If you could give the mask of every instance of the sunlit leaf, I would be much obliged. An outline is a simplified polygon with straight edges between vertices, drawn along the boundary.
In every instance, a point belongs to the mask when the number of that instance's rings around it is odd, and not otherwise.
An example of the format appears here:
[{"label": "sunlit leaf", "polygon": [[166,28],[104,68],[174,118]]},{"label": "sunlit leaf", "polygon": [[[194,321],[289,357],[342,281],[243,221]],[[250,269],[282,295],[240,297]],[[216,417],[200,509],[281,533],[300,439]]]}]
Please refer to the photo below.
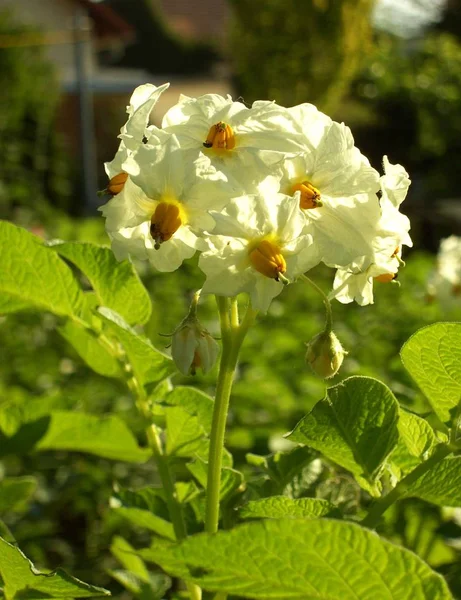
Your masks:
[{"label": "sunlit leaf", "polygon": [[135,438],[122,420],[114,415],[104,417],[68,411],[56,411],[51,413],[48,425],[44,435],[35,446],[36,450],[63,450],[85,452],[109,459],[131,462],[145,462],[151,454],[151,450],[139,447]]},{"label": "sunlit leaf", "polygon": [[194,581],[206,590],[224,592],[246,598],[317,600],[322,597],[332,600],[447,600],[452,597],[442,577],[433,571],[413,553],[378,537],[375,533],[350,523],[325,519],[316,520],[302,519],[275,519],[264,521],[256,521],[238,526],[230,531],[220,531],[214,535],[200,534],[189,538],[179,545],[155,542],[151,548],[140,552],[141,556],[158,564],[169,574]]},{"label": "sunlit leaf", "polygon": [[5,312],[22,309],[31,306],[52,312],[58,315],[74,316],[80,314],[85,306],[85,298],[70,268],[58,257],[54,251],[44,246],[39,238],[24,229],[5,221],[0,221],[0,255],[2,259],[2,266],[0,270],[0,293],[3,298],[0,303],[6,306]]},{"label": "sunlit leaf", "polygon": [[440,419],[445,422],[449,421],[451,417],[451,412],[461,400],[461,323],[437,323],[423,328],[416,332],[402,347],[401,356],[404,366],[428,399],[433,409]]},{"label": "sunlit leaf", "polygon": [[4,583],[4,590],[6,598],[25,598],[32,600],[42,598],[76,598],[106,596],[111,595],[108,590],[87,584],[69,575],[60,568],[51,573],[40,573],[19,549],[0,538],[0,574]]},{"label": "sunlit leaf", "polygon": [[137,334],[118,314],[105,307],[99,309],[99,314],[103,317],[105,322],[113,333],[120,341],[127,356],[130,364],[138,380],[143,384],[159,382],[170,374],[175,371],[174,363],[167,355],[157,350],[145,336]]},{"label": "sunlit leaf", "polygon": [[326,500],[314,498],[304,498],[294,499],[284,496],[274,496],[249,502],[240,509],[239,514],[242,518],[270,518],[274,519],[283,518],[308,518],[339,514],[335,506]]},{"label": "sunlit leaf", "polygon": [[327,457],[353,473],[359,484],[373,495],[379,495],[378,479],[384,462],[398,442],[398,403],[389,388],[377,380],[366,377],[352,377],[328,389],[326,397],[315,405],[311,412],[298,423],[292,433],[288,436],[290,440],[305,444],[321,452]]},{"label": "sunlit leaf", "polygon": [[437,505],[446,506],[461,507],[461,456],[448,457],[439,462],[435,465],[412,484],[410,485],[405,494],[408,497],[417,497]]},{"label": "sunlit leaf", "polygon": [[128,324],[146,323],[151,313],[151,304],[149,296],[145,288],[141,282],[132,264],[126,260],[122,262],[117,261],[111,249],[86,242],[55,242],[50,247],[77,266],[86,276],[92,285],[101,306],[105,306],[120,314]]},{"label": "sunlit leaf", "polygon": [[58,329],[59,333],[71,344],[79,355],[89,367],[99,374],[108,377],[120,377],[122,374],[119,362],[110,353],[94,334],[92,331],[85,328],[81,325],[72,321],[68,320],[63,326]]}]

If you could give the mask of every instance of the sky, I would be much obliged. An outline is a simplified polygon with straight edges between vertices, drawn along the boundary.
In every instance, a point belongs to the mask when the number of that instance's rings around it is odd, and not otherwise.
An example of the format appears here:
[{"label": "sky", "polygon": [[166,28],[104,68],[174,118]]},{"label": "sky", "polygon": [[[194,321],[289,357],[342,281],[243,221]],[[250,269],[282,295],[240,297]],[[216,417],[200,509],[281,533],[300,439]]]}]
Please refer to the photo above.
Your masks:
[{"label": "sky", "polygon": [[374,20],[375,24],[379,29],[383,29],[404,37],[412,37],[423,32],[426,26],[439,20],[442,11],[445,4],[445,0],[378,0],[374,12]]}]

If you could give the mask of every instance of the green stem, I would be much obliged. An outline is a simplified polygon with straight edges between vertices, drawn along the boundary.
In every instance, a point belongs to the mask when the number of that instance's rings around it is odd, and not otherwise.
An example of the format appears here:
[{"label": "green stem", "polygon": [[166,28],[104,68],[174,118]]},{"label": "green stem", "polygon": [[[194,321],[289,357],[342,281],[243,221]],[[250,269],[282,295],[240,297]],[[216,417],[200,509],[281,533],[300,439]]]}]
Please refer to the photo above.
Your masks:
[{"label": "green stem", "polygon": [[[215,399],[210,440],[207,485],[207,499],[205,528],[208,533],[215,533],[218,529],[219,520],[221,471],[225,432],[230,396],[240,349],[247,331],[253,322],[257,313],[249,306],[241,324],[237,326],[236,321],[237,310],[234,302],[231,308],[227,298],[217,297],[217,301],[220,318],[222,337],[222,352]],[[232,318],[228,316],[231,309]]]},{"label": "green stem", "polygon": [[[137,408],[148,424],[146,428],[146,436],[154,457],[164,492],[169,515],[173,525],[176,539],[180,541],[187,537],[187,531],[181,505],[177,498],[174,481],[169,466],[167,458],[164,453],[158,430],[155,424],[151,422],[151,417],[149,405],[145,390],[143,386],[134,375],[131,366],[124,352],[114,344],[103,334],[95,332],[103,345],[122,365],[123,370],[131,375],[126,378],[127,385],[135,398]],[[186,582],[191,600],[201,600],[202,596],[201,588],[195,584]],[[199,291],[193,299],[198,302]]]},{"label": "green stem", "polygon": [[[128,383],[128,385],[135,395],[137,399],[136,404],[140,412],[149,424],[146,426],[146,435],[149,445],[152,450],[164,492],[169,515],[172,522],[177,541],[181,541],[187,537],[187,531],[181,504],[178,500],[173,477],[169,467],[168,460],[164,453],[158,430],[155,424],[150,422],[151,421],[149,404],[143,387],[133,376]],[[201,600],[202,596],[200,587],[195,584],[185,581],[191,600]]]},{"label": "green stem", "polygon": [[300,276],[303,280],[310,284],[312,288],[316,290],[318,294],[322,297],[326,312],[326,318],[325,329],[328,333],[332,331],[332,322],[333,324],[331,304],[327,296],[319,286],[315,282],[305,275],[304,274]]},{"label": "green stem", "polygon": [[405,477],[385,496],[381,498],[374,503],[366,516],[361,523],[364,527],[375,528],[384,512],[393,504],[406,493],[410,486],[423,475],[434,467],[438,463],[457,449],[449,444],[439,444],[435,451],[429,459],[419,465]]}]

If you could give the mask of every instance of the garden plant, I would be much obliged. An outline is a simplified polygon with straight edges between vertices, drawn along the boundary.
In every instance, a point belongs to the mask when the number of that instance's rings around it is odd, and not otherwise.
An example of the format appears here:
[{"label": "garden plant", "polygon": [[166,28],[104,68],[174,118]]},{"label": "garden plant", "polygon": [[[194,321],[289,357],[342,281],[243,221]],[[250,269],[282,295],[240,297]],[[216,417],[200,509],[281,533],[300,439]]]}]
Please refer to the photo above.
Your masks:
[{"label": "garden plant", "polygon": [[[375,286],[398,288],[403,246],[411,246],[409,219],[399,210],[411,182],[404,168],[383,157],[383,173],[378,173],[356,147],[350,130],[306,103],[288,109],[266,100],[249,106],[211,93],[196,99],[183,96],[166,114],[161,128],[149,124],[149,115],[168,84],[158,87],[148,84],[133,91],[116,156],[106,167],[109,179],[101,208],[112,248],[89,242],[46,241],[6,221],[1,222],[0,314],[39,309],[55,315],[59,333],[95,374],[124,383],[134,415],[125,420],[115,405],[109,416],[54,407],[52,402],[22,400],[0,409],[2,457],[49,451],[74,451],[134,465],[155,463],[155,481],[144,480],[129,489],[114,480],[110,509],[134,528],[150,532],[152,540],[136,546],[120,535],[114,536],[111,551],[122,566],[109,573],[133,597],[145,599],[184,598],[363,599],[441,600],[453,597],[446,581],[420,549],[421,537],[412,544],[400,537],[393,520],[414,499],[436,507],[461,507],[461,377],[460,322],[438,322],[416,331],[400,349],[403,365],[424,396],[428,410],[417,413],[402,406],[386,384],[370,376],[351,376],[330,387],[327,381],[339,373],[348,349],[333,330],[333,303],[372,305]],[[285,436],[272,454],[247,453],[243,462],[226,448],[226,430],[234,380],[239,377],[239,356],[256,322],[294,286],[306,292],[303,322],[313,318],[315,297],[325,308],[324,326],[309,340],[299,338],[299,353],[305,354],[305,366],[327,383],[325,393]],[[77,598],[109,595],[109,591],[58,570],[36,569],[16,543],[13,531],[1,524],[0,567],[4,598]],[[166,315],[174,289],[167,279],[198,253],[189,309],[173,330],[163,330],[169,352],[155,347],[143,329],[150,319],[153,303],[134,266],[150,264],[159,273],[153,294],[166,299],[156,310]],[[0,506],[20,505],[30,494],[30,479],[11,475],[0,481]],[[195,385],[177,385],[178,372],[185,377],[218,372],[213,397]],[[269,326],[252,356],[275,341]],[[322,269],[335,272],[332,290],[324,291],[326,278]],[[211,297],[216,299],[216,319],[210,318]]]}]

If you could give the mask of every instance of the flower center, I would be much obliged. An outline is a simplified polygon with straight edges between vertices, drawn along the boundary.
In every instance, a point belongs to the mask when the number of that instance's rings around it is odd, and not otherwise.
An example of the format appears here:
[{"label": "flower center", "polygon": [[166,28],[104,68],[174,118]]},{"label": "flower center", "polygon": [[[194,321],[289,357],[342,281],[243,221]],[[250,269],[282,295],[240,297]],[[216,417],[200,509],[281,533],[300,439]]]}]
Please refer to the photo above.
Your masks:
[{"label": "flower center", "polygon": [[110,179],[106,189],[107,192],[113,195],[120,193],[123,189],[126,182],[128,178],[128,174],[124,172],[121,172]]},{"label": "flower center", "polygon": [[280,276],[286,272],[286,263],[284,258],[278,245],[268,240],[263,240],[249,252],[249,258],[252,265],[258,272],[272,279],[279,281]]},{"label": "flower center", "polygon": [[373,278],[376,281],[382,283],[388,283],[394,281],[397,277],[397,273],[385,273],[380,275]]},{"label": "flower center", "polygon": [[162,201],[158,204],[152,217],[151,218],[150,233],[155,242],[155,249],[159,249],[161,244],[169,240],[179,228],[182,224],[181,211],[179,204]]},{"label": "flower center", "polygon": [[321,196],[319,190],[315,187],[308,181],[303,181],[305,182],[294,184],[292,187],[292,193],[299,191],[301,192],[300,203],[300,209],[311,209],[323,206],[323,204],[321,201]]},{"label": "flower center", "polygon": [[219,150],[232,150],[235,146],[235,137],[232,128],[227,124],[221,121],[212,126],[209,131],[206,139],[203,145],[206,148],[211,148]]}]

